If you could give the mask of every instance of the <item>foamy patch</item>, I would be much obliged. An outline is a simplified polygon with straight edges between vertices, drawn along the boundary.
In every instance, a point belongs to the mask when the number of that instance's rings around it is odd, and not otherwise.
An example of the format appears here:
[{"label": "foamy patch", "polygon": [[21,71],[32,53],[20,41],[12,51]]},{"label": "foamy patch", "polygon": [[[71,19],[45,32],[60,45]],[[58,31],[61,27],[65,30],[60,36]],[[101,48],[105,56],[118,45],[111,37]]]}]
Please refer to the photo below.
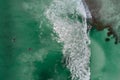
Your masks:
[{"label": "foamy patch", "polygon": [[[89,66],[90,58],[90,51],[88,46],[90,43],[90,41],[88,37],[87,30],[87,24],[86,22],[87,14],[85,10],[84,6],[81,0],[70,0],[72,1],[66,0],[54,0],[53,2],[46,11],[45,15],[50,21],[53,25],[53,27],[55,31],[59,36],[59,41],[64,43],[63,53],[65,58],[66,58],[66,62],[67,66],[70,70],[72,75],[72,80],[89,80],[90,78],[90,70]],[[80,15],[82,18],[83,22],[81,23],[77,20],[73,20],[68,17],[68,12],[69,14]]]}]

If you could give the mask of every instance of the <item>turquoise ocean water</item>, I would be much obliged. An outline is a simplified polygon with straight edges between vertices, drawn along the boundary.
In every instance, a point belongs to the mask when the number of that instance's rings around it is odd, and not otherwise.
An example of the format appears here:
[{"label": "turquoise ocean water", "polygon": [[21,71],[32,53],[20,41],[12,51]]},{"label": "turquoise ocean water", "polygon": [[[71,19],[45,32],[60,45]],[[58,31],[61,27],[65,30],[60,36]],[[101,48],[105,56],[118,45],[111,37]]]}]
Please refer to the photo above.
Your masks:
[{"label": "turquoise ocean water", "polygon": [[120,80],[119,73],[120,68],[119,59],[120,54],[119,48],[120,44],[116,45],[115,46],[113,38],[110,42],[105,42],[107,30],[99,32],[94,29],[87,31],[88,25],[86,19],[91,17],[91,16],[85,3],[80,0],[38,0],[0,0],[0,80],[91,80]]}]

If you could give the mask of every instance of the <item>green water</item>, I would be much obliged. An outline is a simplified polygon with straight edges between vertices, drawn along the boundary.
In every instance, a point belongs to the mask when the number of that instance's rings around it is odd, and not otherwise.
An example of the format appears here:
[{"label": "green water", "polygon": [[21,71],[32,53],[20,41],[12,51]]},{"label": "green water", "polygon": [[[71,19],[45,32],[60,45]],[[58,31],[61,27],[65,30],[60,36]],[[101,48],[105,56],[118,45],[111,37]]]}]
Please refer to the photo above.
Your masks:
[{"label": "green water", "polygon": [[[120,44],[114,44],[114,39],[111,39],[109,42],[106,42],[105,39],[107,36],[107,30],[101,31],[99,32],[95,30],[92,30],[90,34],[91,38],[91,80],[119,80],[120,78],[120,62],[119,64],[120,58]],[[112,36],[110,37],[112,38]]]},{"label": "green water", "polygon": [[[23,8],[23,4],[24,0],[0,0],[0,80],[70,80],[70,74],[69,70],[65,67],[65,64],[63,60],[62,49],[62,43],[58,43],[53,37],[57,37],[57,35],[53,32],[52,27],[44,16],[40,19],[38,20],[37,20]],[[40,29],[40,21],[44,19],[45,20],[42,24]],[[42,13],[42,11],[40,15],[44,14]]]},{"label": "green water", "polygon": [[[65,65],[63,56],[62,52],[64,43],[58,43],[56,38],[59,37],[53,31],[52,25],[51,25],[43,14],[44,6],[42,5],[49,5],[50,1],[45,0],[45,1],[40,0],[34,4],[39,4],[37,10],[33,9],[31,9],[35,7],[29,8],[28,9],[28,10],[24,9],[24,5],[23,2],[29,2],[33,0],[27,1],[29,0],[0,0],[0,80],[71,80],[71,76],[70,72],[66,67],[66,63]],[[120,48],[119,50],[120,44],[115,45],[114,42],[114,38],[113,40],[112,38],[110,42],[105,42],[105,41],[107,30],[101,31],[99,32],[95,30],[91,30],[90,34],[91,44],[90,46],[91,50],[91,65],[90,63],[91,71],[91,80],[119,80],[120,78],[120,62],[119,64],[120,58]],[[74,16],[70,14],[71,15],[67,15],[73,20]],[[36,17],[34,13],[38,15],[42,15],[42,17],[38,16]],[[82,19],[78,16],[79,21],[82,22]],[[42,20],[42,24],[40,23]]]}]

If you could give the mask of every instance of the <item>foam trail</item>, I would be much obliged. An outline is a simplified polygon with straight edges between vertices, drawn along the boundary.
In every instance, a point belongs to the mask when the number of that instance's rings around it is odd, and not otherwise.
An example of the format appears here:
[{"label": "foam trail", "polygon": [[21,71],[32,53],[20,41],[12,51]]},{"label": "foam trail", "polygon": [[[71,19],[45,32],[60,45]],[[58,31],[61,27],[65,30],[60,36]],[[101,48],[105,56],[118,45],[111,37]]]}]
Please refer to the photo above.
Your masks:
[{"label": "foam trail", "polygon": [[[87,26],[86,19],[88,16],[87,12],[86,11],[85,7],[82,1],[83,0],[54,0],[51,5],[47,9],[45,13],[46,16],[50,21],[53,25],[54,30],[59,36],[59,41],[64,43],[63,53],[65,58],[66,58],[66,62],[67,66],[70,70],[72,75],[72,80],[89,80],[90,78],[90,70],[89,66],[90,58],[90,51],[88,46],[90,43],[90,41],[88,37],[87,30]],[[69,18],[68,14],[73,14],[72,18],[73,17],[75,18],[73,19]],[[81,16],[82,20],[82,22],[80,22],[77,18],[79,16]],[[73,16],[78,16],[76,17]]]}]

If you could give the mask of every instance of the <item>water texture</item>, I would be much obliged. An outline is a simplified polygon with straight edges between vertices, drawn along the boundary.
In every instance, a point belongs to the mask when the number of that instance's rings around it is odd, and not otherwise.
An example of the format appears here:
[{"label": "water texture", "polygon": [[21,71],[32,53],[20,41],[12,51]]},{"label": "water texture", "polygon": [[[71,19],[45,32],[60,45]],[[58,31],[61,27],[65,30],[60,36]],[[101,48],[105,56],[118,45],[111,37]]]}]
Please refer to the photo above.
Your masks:
[{"label": "water texture", "polygon": [[0,80],[91,80],[120,80],[119,73],[120,68],[119,59],[120,53],[119,48],[119,44],[115,45],[114,40],[112,36],[110,36],[110,41],[106,43],[105,39],[107,35],[108,30],[106,29],[102,31],[98,31],[94,28],[91,29],[92,25],[88,23],[88,19],[92,20],[94,12],[94,17],[104,25],[110,24],[113,29],[119,37],[119,8],[118,10],[119,4],[119,0],[88,0],[97,5],[89,5],[85,1],[87,0],[9,0],[11,1],[5,0],[0,0]]}]

